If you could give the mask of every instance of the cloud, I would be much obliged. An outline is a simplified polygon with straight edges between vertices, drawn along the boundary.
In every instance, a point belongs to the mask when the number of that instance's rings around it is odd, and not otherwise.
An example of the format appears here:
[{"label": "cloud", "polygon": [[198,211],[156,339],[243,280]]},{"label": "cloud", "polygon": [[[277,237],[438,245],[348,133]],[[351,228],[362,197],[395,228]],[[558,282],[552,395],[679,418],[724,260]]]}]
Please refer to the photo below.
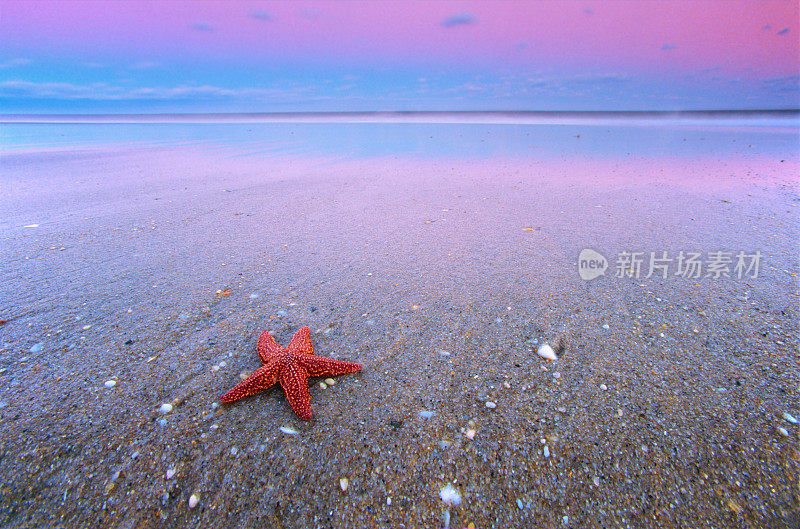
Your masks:
[{"label": "cloud", "polygon": [[666,51],[676,49],[676,45],[669,43],[665,43],[661,48],[661,50]]},{"label": "cloud", "polygon": [[161,67],[161,63],[156,61],[140,61],[130,65],[128,69],[135,70],[144,70],[157,68]]},{"label": "cloud", "polygon": [[476,20],[473,14],[467,13],[452,15],[444,19],[441,23],[442,26],[446,28],[450,28],[458,26],[467,25],[473,24]]},{"label": "cloud", "polygon": [[796,93],[800,93],[800,77],[798,74],[793,76],[789,76],[777,78],[765,79],[761,84],[769,91],[775,92]]},{"label": "cloud", "polygon": [[783,35],[788,33],[789,32],[789,28],[787,27],[777,32],[777,35]]},{"label": "cloud", "polygon": [[193,23],[191,27],[194,30],[204,32],[210,32],[214,31],[214,27],[210,24],[205,22],[201,22],[199,21],[194,23]]},{"label": "cloud", "polygon": [[30,59],[22,58],[13,58],[0,63],[0,70],[12,68],[26,65],[31,63]]},{"label": "cloud", "polygon": [[251,100],[300,99],[314,97],[315,87],[297,86],[287,89],[257,88],[240,88],[234,89],[210,85],[182,85],[170,87],[145,87],[131,88],[99,83],[84,85],[51,82],[39,83],[19,80],[0,81],[0,98],[43,99],[53,99],[69,101],[81,100],[110,101],[137,100],[137,101],[216,100],[246,99]]},{"label": "cloud", "polygon": [[299,17],[309,20],[316,20],[321,18],[322,14],[320,10],[314,8],[310,8],[306,7],[299,11]]},{"label": "cloud", "polygon": [[254,10],[250,12],[249,16],[254,19],[262,21],[272,21],[274,16],[262,10]]}]

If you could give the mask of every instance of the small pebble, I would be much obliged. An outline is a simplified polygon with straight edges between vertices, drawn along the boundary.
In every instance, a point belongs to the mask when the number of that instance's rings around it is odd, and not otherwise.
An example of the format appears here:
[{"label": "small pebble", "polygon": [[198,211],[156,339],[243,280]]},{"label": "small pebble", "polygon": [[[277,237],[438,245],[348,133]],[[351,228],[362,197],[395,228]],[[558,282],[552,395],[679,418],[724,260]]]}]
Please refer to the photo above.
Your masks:
[{"label": "small pebble", "polygon": [[82,330],[87,330],[91,328],[93,326],[90,324],[86,325],[85,324],[82,328]]},{"label": "small pebble", "polygon": [[342,492],[346,492],[349,486],[349,480],[346,478],[341,478],[339,481],[339,485],[342,491]]},{"label": "small pebble", "polygon": [[111,380],[107,380],[104,384],[105,387],[108,388],[112,388],[116,385],[116,381],[112,379]]},{"label": "small pebble", "polygon": [[335,380],[331,378],[327,378],[323,381],[329,386],[333,386],[335,384]]},{"label": "small pebble", "polygon": [[325,388],[326,390],[328,386],[327,385],[325,382],[320,382],[319,385],[320,388],[324,390]]},{"label": "small pebble", "polygon": [[170,403],[165,403],[161,405],[159,409],[160,413],[165,414],[167,414],[173,411],[173,407]]},{"label": "small pebble", "polygon": [[162,418],[161,418],[157,420],[157,422],[161,427],[166,426],[167,422],[166,419]]},{"label": "small pebble", "polygon": [[560,372],[554,372],[553,374],[553,378],[556,379],[560,379],[561,377],[561,376]]},{"label": "small pebble", "polygon": [[443,356],[450,356],[451,353],[449,351],[443,350],[439,350],[439,354]]},{"label": "small pebble", "polygon": [[391,497],[387,497],[386,503],[387,505],[391,505],[392,501]]},{"label": "small pebble", "polygon": [[454,488],[451,484],[448,484],[440,490],[440,497],[445,504],[449,506],[458,506],[461,502],[461,496],[458,490]]},{"label": "small pebble", "polygon": [[166,479],[172,479],[175,475],[177,471],[175,468],[171,468],[167,470],[166,475]]},{"label": "small pebble", "polygon": [[600,481],[599,477],[595,476],[593,479],[593,481],[594,485],[599,487],[600,485]]},{"label": "small pebble", "polygon": [[189,499],[188,505],[190,509],[192,509],[196,507],[199,501],[199,497],[196,494],[192,494]]},{"label": "small pebble", "polygon": [[600,389],[604,391],[608,389],[608,388],[605,384],[601,384],[600,387]]},{"label": "small pebble", "polygon": [[559,360],[555,352],[551,346],[546,342],[538,348],[537,353],[540,357],[554,361]]},{"label": "small pebble", "polygon": [[238,453],[238,448],[235,446],[234,446],[230,448],[230,453],[232,456],[236,456]]},{"label": "small pebble", "polygon": [[296,435],[300,432],[290,427],[281,426],[280,429],[281,432],[287,435]]},{"label": "small pebble", "polygon": [[419,413],[420,417],[428,419],[433,417],[435,415],[435,411],[432,411],[424,410]]},{"label": "small pebble", "polygon": [[607,330],[608,329],[610,329],[610,326],[607,324],[603,324],[603,326],[602,327]]},{"label": "small pebble", "polygon": [[798,420],[793,416],[787,412],[783,412],[783,418],[787,421],[793,424],[798,424]]},{"label": "small pebble", "polygon": [[134,451],[130,456],[132,460],[136,460],[139,456],[140,455],[139,451]]},{"label": "small pebble", "polygon": [[32,353],[37,353],[42,351],[44,347],[43,341],[35,344],[30,348],[29,352]]},{"label": "small pebble", "polygon": [[523,510],[524,508],[524,506],[521,500],[519,499],[517,499],[516,502],[517,505],[520,510]]},{"label": "small pebble", "polygon": [[474,438],[476,434],[477,433],[475,429],[467,429],[466,433],[465,431],[465,436],[469,439],[474,439]]},{"label": "small pebble", "polygon": [[495,409],[497,404],[491,401],[487,401],[485,404],[486,407],[491,409]]},{"label": "small pebble", "polygon": [[781,427],[777,427],[777,431],[783,436],[785,437],[789,437],[789,433],[788,432],[785,428]]},{"label": "small pebble", "polygon": [[212,410],[215,410],[219,408],[219,403],[217,402],[213,402],[211,408],[212,406]]},{"label": "small pebble", "polygon": [[544,456],[545,458],[549,458],[550,456],[550,451],[548,446],[546,444],[544,447],[543,453],[544,451]]}]

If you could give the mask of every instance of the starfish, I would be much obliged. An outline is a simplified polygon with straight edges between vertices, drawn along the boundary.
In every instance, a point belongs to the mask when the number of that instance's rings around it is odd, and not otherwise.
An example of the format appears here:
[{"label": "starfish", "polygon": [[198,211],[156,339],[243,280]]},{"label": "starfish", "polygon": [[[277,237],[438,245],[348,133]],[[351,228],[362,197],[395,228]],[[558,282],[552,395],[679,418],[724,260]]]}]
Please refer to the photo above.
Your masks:
[{"label": "starfish", "polygon": [[220,400],[224,403],[232,402],[265,390],[279,382],[291,407],[302,420],[309,420],[313,415],[310,406],[310,399],[307,379],[311,377],[329,377],[357,371],[363,367],[359,364],[341,361],[315,355],[311,344],[309,327],[303,326],[295,334],[288,347],[284,349],[276,343],[272,336],[266,330],[261,334],[257,343],[257,350],[263,365],[245,380],[223,395]]}]

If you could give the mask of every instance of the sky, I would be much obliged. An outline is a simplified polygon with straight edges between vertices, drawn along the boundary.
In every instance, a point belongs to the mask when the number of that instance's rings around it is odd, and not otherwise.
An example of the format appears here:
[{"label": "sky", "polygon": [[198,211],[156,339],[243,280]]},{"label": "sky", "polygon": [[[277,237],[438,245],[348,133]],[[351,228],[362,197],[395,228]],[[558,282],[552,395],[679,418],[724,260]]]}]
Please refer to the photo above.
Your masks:
[{"label": "sky", "polygon": [[656,0],[650,1],[504,1],[464,2],[325,1],[315,2],[263,1],[71,1],[3,0],[0,4],[0,113],[91,113],[520,110],[675,110],[800,108],[800,3],[793,1]]}]

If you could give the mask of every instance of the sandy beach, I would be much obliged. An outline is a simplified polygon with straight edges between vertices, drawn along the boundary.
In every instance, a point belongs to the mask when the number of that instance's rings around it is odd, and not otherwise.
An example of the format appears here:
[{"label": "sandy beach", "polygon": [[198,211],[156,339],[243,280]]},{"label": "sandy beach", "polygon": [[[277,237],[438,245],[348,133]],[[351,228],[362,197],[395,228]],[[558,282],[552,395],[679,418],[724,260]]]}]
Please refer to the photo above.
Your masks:
[{"label": "sandy beach", "polygon": [[[452,150],[436,157],[303,152],[272,142],[275,151],[192,142],[165,145],[35,146],[2,152],[0,191],[2,258],[0,273],[0,525],[11,527],[442,527],[449,517],[450,527],[797,527],[800,522],[800,374],[798,370],[798,158],[796,148],[765,148],[770,136],[742,134],[735,149],[729,140],[683,152],[641,152],[613,136],[610,147],[586,131],[540,156],[548,137],[525,139],[525,155]],[[257,368],[256,339],[266,329],[284,346],[306,324],[317,355],[363,364],[362,372],[340,376],[327,388],[310,381],[312,421],[298,420],[278,387],[227,406],[218,398]],[[682,252],[731,252],[728,276],[679,276],[673,260],[666,278],[647,274],[650,252],[675,258]],[[578,275],[578,254],[588,247],[609,259],[606,274],[587,282]],[[622,252],[643,252],[642,274],[617,277],[616,259]],[[762,254],[758,275],[735,273],[737,253]],[[449,484],[460,494],[460,504],[446,506],[440,491]],[[545,341],[558,353],[556,362],[536,354]]]}]

